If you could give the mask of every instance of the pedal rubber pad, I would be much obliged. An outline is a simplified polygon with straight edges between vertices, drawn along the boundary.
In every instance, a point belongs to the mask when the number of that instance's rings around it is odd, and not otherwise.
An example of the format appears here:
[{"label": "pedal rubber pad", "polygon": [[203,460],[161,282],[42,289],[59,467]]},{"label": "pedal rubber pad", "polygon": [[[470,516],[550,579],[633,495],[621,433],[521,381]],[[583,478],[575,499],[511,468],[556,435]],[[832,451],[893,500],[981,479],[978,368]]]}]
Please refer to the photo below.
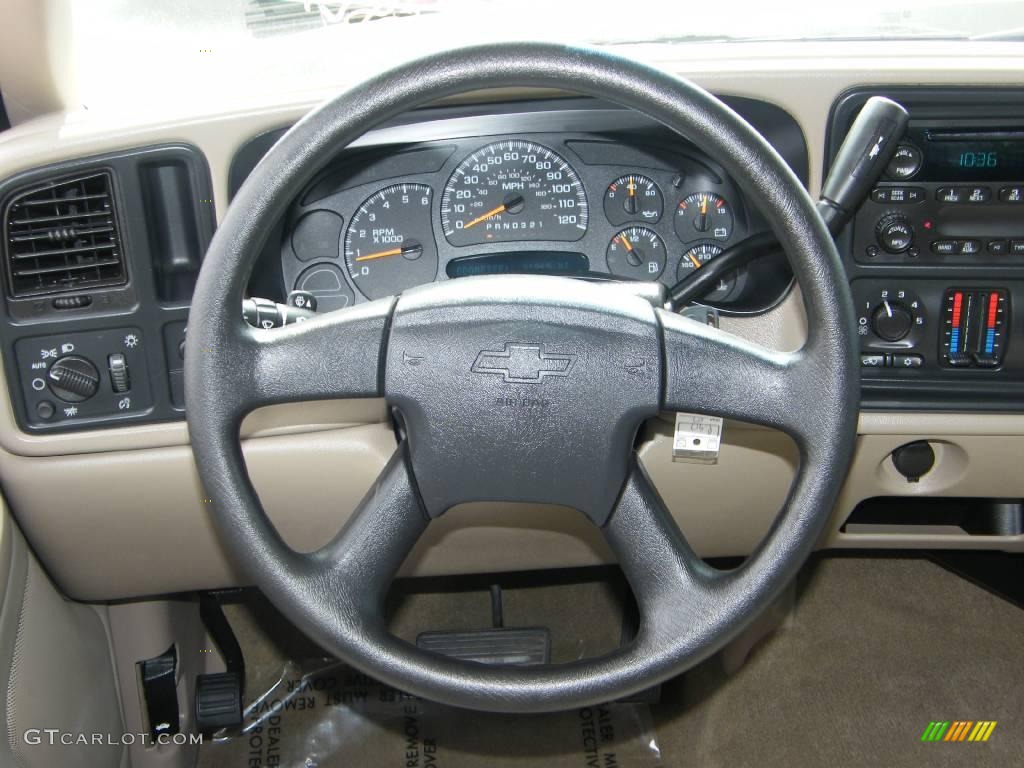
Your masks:
[{"label": "pedal rubber pad", "polygon": [[535,666],[549,663],[551,645],[549,629],[543,628],[508,628],[461,631],[434,631],[421,633],[415,642],[418,648],[461,660],[496,666]]},{"label": "pedal rubber pad", "polygon": [[224,727],[236,727],[241,725],[243,717],[241,697],[242,682],[238,674],[233,672],[197,675],[196,682],[195,717],[197,729],[202,732],[207,732]]}]

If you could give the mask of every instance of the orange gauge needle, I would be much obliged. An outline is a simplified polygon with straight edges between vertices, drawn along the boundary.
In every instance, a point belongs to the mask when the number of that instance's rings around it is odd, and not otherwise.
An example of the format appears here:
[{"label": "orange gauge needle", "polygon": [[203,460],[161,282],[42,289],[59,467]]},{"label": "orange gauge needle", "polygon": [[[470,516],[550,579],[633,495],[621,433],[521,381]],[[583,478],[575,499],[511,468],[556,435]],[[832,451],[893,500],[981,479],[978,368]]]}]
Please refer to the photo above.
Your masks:
[{"label": "orange gauge needle", "polygon": [[687,257],[693,264],[695,268],[699,269],[702,265],[698,258],[691,253],[687,253]]},{"label": "orange gauge needle", "polygon": [[465,224],[462,229],[467,229],[474,226],[479,223],[499,214],[505,211],[508,207],[504,203]]},{"label": "orange gauge needle", "polygon": [[636,185],[634,181],[630,179],[627,187],[630,197],[635,196]]},{"label": "orange gauge needle", "polygon": [[401,255],[410,260],[414,260],[420,257],[423,252],[423,246],[416,240],[411,239],[405,241],[404,245],[400,247],[364,255],[356,257],[354,261],[359,262],[384,258],[394,256]]},{"label": "orange gauge needle", "polygon": [[701,205],[700,212],[702,216],[706,216],[707,212],[707,197],[702,197],[701,201]]},{"label": "orange gauge needle", "polygon": [[358,262],[373,260],[393,256],[399,255],[403,252],[401,248],[394,248],[389,250],[377,252],[356,257],[355,261]]},{"label": "orange gauge needle", "polygon": [[627,250],[628,252],[632,252],[634,249],[628,238],[624,232],[619,234],[619,238]]}]

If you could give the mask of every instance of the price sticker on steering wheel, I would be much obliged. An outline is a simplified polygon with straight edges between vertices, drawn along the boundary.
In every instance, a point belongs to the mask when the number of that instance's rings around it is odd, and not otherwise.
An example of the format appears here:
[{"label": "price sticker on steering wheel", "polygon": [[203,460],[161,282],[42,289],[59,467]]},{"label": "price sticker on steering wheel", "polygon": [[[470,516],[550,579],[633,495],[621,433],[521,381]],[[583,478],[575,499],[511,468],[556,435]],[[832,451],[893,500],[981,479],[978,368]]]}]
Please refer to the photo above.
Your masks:
[{"label": "price sticker on steering wheel", "polygon": [[690,413],[677,413],[673,438],[672,455],[673,461],[712,465],[717,463],[721,444],[723,421],[721,417]]}]

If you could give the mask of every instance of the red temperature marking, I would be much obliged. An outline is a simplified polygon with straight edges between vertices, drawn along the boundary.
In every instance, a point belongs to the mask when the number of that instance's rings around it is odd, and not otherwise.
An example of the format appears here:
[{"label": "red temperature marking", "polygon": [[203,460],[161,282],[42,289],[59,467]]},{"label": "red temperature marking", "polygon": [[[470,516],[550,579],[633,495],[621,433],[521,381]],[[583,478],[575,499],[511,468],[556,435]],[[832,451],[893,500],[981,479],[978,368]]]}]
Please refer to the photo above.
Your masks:
[{"label": "red temperature marking", "polygon": [[998,306],[998,293],[992,292],[989,297],[988,319],[987,326],[989,328],[995,328],[996,324],[996,318]]},{"label": "red temperature marking", "polygon": [[958,327],[960,323],[963,296],[962,292],[958,291],[954,295],[952,322],[953,327]]}]

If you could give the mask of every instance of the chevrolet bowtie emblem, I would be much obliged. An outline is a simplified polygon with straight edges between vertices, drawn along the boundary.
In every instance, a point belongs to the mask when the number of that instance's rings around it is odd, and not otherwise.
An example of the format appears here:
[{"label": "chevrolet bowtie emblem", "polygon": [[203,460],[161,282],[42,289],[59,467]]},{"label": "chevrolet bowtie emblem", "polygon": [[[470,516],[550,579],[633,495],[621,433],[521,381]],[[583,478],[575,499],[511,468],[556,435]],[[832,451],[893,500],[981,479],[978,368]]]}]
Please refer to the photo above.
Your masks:
[{"label": "chevrolet bowtie emblem", "polygon": [[505,343],[503,350],[481,350],[470,370],[475,373],[502,375],[507,383],[540,383],[546,376],[563,377],[568,375],[576,360],[577,355],[544,353],[543,345],[523,343]]}]

